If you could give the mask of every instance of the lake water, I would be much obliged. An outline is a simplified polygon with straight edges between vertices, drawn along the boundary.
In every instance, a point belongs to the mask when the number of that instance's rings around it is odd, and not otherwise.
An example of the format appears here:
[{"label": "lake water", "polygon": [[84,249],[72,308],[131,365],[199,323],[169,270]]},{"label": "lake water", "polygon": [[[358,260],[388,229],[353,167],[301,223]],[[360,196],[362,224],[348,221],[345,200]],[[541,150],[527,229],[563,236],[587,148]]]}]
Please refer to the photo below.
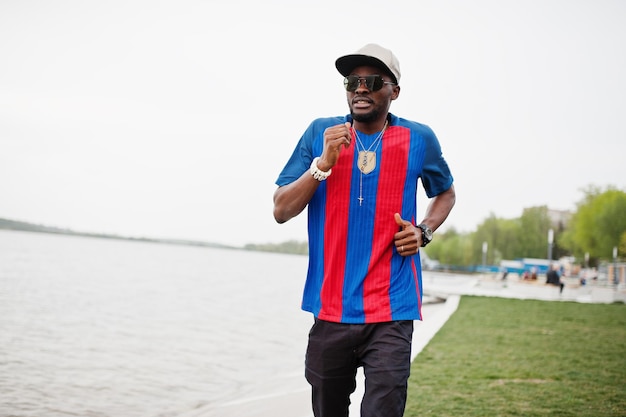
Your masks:
[{"label": "lake water", "polygon": [[0,230],[0,417],[10,416],[153,417],[181,416],[200,410],[209,417],[213,406],[270,391],[283,392],[293,389],[294,378],[304,382],[303,365],[307,334],[312,321],[311,315],[300,310],[300,300],[308,259],[300,256],[22,232]]}]

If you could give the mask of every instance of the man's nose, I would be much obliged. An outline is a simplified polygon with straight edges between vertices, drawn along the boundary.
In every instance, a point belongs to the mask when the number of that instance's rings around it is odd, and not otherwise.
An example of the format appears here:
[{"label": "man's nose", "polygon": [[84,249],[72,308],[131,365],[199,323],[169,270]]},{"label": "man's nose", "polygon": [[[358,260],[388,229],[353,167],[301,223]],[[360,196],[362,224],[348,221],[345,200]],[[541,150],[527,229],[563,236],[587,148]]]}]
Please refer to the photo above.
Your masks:
[{"label": "man's nose", "polygon": [[364,90],[370,91],[368,87],[367,86],[367,80],[364,78],[358,78],[357,83],[357,87],[355,91]]}]

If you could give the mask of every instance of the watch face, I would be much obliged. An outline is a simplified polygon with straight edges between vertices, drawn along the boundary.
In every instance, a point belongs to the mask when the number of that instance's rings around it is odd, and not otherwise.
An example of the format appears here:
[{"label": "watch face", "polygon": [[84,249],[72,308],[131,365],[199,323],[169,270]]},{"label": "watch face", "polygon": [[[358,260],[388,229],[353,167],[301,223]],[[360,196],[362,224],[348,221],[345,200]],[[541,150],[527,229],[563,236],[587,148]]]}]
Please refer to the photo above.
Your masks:
[{"label": "watch face", "polygon": [[422,231],[422,247],[423,247],[429,244],[432,239],[433,241],[433,231],[427,226],[423,223],[418,226],[416,226],[423,230]]},{"label": "watch face", "polygon": [[422,232],[423,239],[422,246],[424,246],[432,240],[433,234],[432,230],[426,225],[424,224],[419,224],[421,225],[417,226],[421,228],[423,233]]}]

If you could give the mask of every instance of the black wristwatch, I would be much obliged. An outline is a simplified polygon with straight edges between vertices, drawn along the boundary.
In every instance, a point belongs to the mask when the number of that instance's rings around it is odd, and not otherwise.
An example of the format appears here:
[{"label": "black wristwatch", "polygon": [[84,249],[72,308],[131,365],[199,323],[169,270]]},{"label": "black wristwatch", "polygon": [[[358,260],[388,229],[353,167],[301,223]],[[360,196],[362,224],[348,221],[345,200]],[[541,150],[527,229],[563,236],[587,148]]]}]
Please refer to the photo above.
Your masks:
[{"label": "black wristwatch", "polygon": [[433,232],[426,224],[422,223],[416,226],[422,230],[422,245],[420,246],[424,247],[431,242],[433,237]]}]

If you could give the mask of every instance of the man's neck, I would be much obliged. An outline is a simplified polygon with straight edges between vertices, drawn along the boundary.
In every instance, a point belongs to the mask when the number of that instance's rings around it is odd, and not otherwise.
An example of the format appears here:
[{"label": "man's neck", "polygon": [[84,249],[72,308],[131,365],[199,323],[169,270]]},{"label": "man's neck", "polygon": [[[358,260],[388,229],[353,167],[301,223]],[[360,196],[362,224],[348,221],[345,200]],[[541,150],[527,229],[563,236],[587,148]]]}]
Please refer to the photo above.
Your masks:
[{"label": "man's neck", "polygon": [[353,127],[357,130],[366,134],[370,135],[381,131],[385,127],[385,123],[387,120],[388,115],[385,116],[374,121],[370,122],[360,122],[353,119]]}]

